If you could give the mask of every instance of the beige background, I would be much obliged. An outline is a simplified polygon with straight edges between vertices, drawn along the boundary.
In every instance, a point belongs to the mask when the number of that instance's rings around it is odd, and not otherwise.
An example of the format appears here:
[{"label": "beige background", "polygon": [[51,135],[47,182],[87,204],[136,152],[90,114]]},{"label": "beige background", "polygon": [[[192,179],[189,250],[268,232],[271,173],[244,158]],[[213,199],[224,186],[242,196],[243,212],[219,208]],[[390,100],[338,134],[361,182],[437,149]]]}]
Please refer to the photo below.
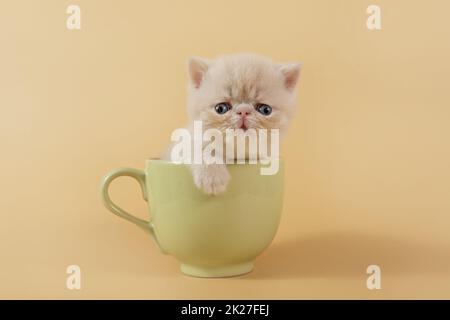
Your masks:
[{"label": "beige background", "polygon": [[[1,0],[0,5],[0,135],[1,157],[0,202],[0,298],[450,298],[450,86],[450,27],[448,21],[449,1],[322,0],[318,1],[240,1],[123,1]],[[243,278],[206,280],[181,276],[175,259],[161,254],[143,231],[111,214],[102,206],[99,194],[99,180],[108,170],[120,166],[142,167],[146,158],[158,156],[168,143],[172,130],[185,124],[186,59],[191,55],[208,56],[241,51],[260,53],[281,61],[304,61],[298,114],[283,145],[287,168],[285,204],[282,221],[275,242],[257,261],[255,271]],[[147,214],[136,183],[126,178],[113,185],[112,192],[118,203],[145,218]],[[369,31],[366,27],[366,7],[374,2],[382,8],[382,31]],[[66,266],[76,264],[82,268],[82,291],[66,290]],[[82,30],[66,30],[66,7],[75,2],[82,9]],[[382,289],[371,291],[366,288],[366,266],[376,264],[382,268]]]}]

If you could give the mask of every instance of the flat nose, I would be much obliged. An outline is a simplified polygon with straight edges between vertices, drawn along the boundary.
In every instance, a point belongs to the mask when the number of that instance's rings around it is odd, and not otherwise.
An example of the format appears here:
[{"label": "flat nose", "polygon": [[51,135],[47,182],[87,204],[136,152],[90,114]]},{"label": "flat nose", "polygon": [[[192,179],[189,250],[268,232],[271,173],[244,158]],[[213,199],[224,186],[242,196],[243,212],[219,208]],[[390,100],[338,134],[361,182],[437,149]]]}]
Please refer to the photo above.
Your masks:
[{"label": "flat nose", "polygon": [[249,115],[252,111],[253,109],[251,105],[247,104],[241,104],[237,106],[235,110],[238,115],[245,116]]}]

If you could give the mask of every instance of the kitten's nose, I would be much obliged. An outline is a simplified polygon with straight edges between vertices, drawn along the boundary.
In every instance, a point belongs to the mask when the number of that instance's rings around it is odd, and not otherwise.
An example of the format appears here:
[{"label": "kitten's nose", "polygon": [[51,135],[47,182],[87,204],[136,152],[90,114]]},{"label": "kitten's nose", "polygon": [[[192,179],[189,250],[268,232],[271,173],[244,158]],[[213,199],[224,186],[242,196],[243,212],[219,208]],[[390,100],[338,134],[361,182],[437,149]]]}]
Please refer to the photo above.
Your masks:
[{"label": "kitten's nose", "polygon": [[239,104],[235,109],[237,114],[244,117],[248,115],[252,112],[253,109],[251,105],[247,104]]}]

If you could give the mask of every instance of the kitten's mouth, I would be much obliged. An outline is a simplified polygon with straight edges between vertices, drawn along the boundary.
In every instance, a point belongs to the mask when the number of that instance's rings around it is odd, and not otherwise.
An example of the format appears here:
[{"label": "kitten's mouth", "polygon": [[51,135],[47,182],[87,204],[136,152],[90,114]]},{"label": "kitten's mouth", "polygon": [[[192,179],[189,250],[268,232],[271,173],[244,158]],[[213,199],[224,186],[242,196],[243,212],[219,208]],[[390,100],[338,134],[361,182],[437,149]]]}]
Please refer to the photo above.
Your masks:
[{"label": "kitten's mouth", "polygon": [[238,129],[241,129],[245,131],[248,129],[248,125],[247,127],[245,119],[241,119],[237,124]]},{"label": "kitten's mouth", "polygon": [[244,124],[242,124],[239,128],[245,131],[249,128]]}]

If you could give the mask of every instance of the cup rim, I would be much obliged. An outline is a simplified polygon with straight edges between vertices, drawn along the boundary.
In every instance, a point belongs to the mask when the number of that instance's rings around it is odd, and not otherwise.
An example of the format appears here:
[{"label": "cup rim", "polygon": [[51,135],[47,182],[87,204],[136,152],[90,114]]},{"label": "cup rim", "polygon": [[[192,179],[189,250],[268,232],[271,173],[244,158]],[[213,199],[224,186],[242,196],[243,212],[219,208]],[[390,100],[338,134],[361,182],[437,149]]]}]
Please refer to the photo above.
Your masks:
[{"label": "cup rim", "polygon": [[[156,158],[147,158],[145,161],[145,163],[153,163],[151,162],[164,163],[170,165],[185,165],[187,164],[179,163],[175,163],[169,160],[158,158],[154,157]],[[263,165],[260,161],[256,161],[258,162],[253,164],[245,163],[246,164],[232,163],[226,164],[227,166],[240,165]],[[281,163],[285,162],[284,161],[282,157],[277,157],[276,160]]]}]

